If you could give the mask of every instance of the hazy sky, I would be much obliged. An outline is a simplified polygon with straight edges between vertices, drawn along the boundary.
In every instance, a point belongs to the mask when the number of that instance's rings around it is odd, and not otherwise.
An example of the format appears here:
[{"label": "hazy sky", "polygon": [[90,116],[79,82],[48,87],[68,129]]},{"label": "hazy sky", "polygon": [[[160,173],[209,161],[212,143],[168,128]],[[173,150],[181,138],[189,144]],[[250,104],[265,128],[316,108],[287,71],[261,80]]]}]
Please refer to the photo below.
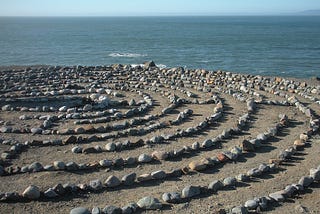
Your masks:
[{"label": "hazy sky", "polygon": [[0,16],[128,16],[161,15],[247,15],[252,15],[285,14],[298,12],[306,10],[311,10],[320,9],[320,0],[0,0]]}]

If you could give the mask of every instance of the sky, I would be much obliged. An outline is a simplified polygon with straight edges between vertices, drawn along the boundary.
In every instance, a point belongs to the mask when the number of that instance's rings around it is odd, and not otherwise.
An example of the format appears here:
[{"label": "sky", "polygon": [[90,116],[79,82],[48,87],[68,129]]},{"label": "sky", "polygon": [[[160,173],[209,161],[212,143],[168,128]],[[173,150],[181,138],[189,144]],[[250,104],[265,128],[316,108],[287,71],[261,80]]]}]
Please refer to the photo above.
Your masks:
[{"label": "sky", "polygon": [[180,15],[287,15],[291,13],[295,13],[307,10],[320,10],[320,0],[0,0],[0,16],[151,16]]}]

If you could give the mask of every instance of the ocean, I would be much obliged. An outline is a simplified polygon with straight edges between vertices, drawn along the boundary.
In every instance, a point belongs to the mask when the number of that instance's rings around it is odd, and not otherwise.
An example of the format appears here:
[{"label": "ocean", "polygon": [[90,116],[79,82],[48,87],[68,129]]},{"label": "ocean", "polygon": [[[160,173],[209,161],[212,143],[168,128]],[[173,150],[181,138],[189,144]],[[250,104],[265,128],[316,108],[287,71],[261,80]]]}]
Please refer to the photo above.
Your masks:
[{"label": "ocean", "polygon": [[227,16],[223,17],[214,16],[210,17],[32,17],[0,17],[0,65],[32,65],[36,64],[59,65],[107,65],[116,63],[127,64],[140,64],[146,61],[153,60],[158,66],[196,68],[202,68],[210,70],[222,70],[252,74],[292,77],[311,77],[320,75],[320,16]]}]

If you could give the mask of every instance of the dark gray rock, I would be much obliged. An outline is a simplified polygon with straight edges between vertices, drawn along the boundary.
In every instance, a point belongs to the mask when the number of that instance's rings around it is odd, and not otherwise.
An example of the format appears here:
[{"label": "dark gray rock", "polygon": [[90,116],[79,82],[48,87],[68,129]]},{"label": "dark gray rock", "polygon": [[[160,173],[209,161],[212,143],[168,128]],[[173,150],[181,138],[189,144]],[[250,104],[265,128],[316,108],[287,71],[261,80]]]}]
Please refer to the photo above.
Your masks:
[{"label": "dark gray rock", "polygon": [[54,198],[60,196],[51,188],[50,188],[44,192],[44,196],[48,198]]},{"label": "dark gray rock", "polygon": [[128,206],[125,206],[121,208],[122,210],[122,214],[130,214],[134,213],[132,209]]},{"label": "dark gray rock", "polygon": [[179,193],[175,192],[167,192],[169,193],[164,193],[162,196],[162,200],[169,203],[179,203],[181,200],[181,195]]},{"label": "dark gray rock", "polygon": [[199,150],[200,148],[200,143],[198,142],[194,142],[191,147],[193,150]]},{"label": "dark gray rock", "polygon": [[163,141],[163,137],[161,136],[155,136],[150,139],[150,143],[154,144],[158,144],[162,142]]},{"label": "dark gray rock", "polygon": [[293,187],[298,191],[303,191],[304,189],[304,187],[302,185],[298,184],[292,184]]},{"label": "dark gray rock", "polygon": [[0,165],[0,176],[4,175],[5,174],[5,170],[4,170],[3,166]]},{"label": "dark gray rock", "polygon": [[82,148],[78,146],[76,146],[72,148],[72,153],[79,154],[77,153],[82,153]]},{"label": "dark gray rock", "polygon": [[291,197],[297,190],[294,185],[290,185],[286,186],[284,190],[284,194],[289,197]]},{"label": "dark gray rock", "polygon": [[180,177],[182,174],[183,173],[181,169],[174,169],[166,173],[167,175],[167,177]]},{"label": "dark gray rock", "polygon": [[[23,173],[28,172],[29,172],[29,166],[22,166],[20,171]],[[1,165],[0,167],[0,177],[1,175]],[[45,167],[44,170],[46,170]]]},{"label": "dark gray rock", "polygon": [[87,104],[83,107],[83,111],[87,112],[92,110],[92,108],[93,108],[91,104]]},{"label": "dark gray rock", "polygon": [[12,154],[9,152],[5,152],[1,153],[1,158],[5,160],[10,159],[12,159],[14,157],[13,154]]},{"label": "dark gray rock", "polygon": [[143,163],[147,163],[152,161],[152,157],[146,154],[141,154],[138,158],[138,162]]},{"label": "dark gray rock", "polygon": [[319,168],[317,169],[310,169],[310,177],[311,177],[316,181],[320,181],[320,169]]},{"label": "dark gray rock", "polygon": [[35,200],[39,198],[40,198],[40,191],[38,187],[33,185],[30,185],[30,186],[26,188],[22,194],[23,197],[33,200]]},{"label": "dark gray rock", "polygon": [[101,181],[98,179],[90,181],[89,186],[93,191],[98,191],[102,189],[103,187]]},{"label": "dark gray rock", "polygon": [[236,160],[238,156],[237,154],[230,151],[226,151],[222,153],[231,160]]},{"label": "dark gray rock", "polygon": [[166,177],[166,173],[162,170],[157,170],[159,171],[152,172],[151,175],[153,179],[164,179]]},{"label": "dark gray rock", "polygon": [[231,135],[231,129],[225,129],[227,130],[223,130],[221,134],[222,139],[228,139]]},{"label": "dark gray rock", "polygon": [[222,189],[224,185],[223,184],[221,181],[217,180],[216,180],[212,182],[211,182],[208,187],[208,189],[214,191],[212,192],[216,192],[221,189]]},{"label": "dark gray rock", "polygon": [[202,146],[202,147],[206,148],[210,148],[210,147],[214,146],[214,144],[212,140],[211,139],[207,139],[203,141]]},{"label": "dark gray rock", "polygon": [[71,161],[72,162],[68,162],[66,165],[66,169],[69,171],[73,171],[78,170],[79,167],[78,166],[75,162]]},{"label": "dark gray rock", "polygon": [[60,170],[64,170],[66,167],[65,163],[61,161],[55,161],[54,160],[53,165],[55,168],[55,169]]},{"label": "dark gray rock", "polygon": [[135,203],[132,203],[128,204],[129,205],[123,207],[122,209],[122,213],[125,214],[130,214],[135,213],[138,207],[139,206]]},{"label": "dark gray rock", "polygon": [[262,173],[264,173],[270,171],[270,167],[266,164],[262,163],[264,164],[260,164],[258,168]]},{"label": "dark gray rock", "polygon": [[52,122],[49,120],[45,120],[43,123],[43,128],[46,129],[51,127],[52,126]]},{"label": "dark gray rock", "polygon": [[132,98],[129,102],[129,106],[135,106],[136,105],[136,101],[133,99]]},{"label": "dark gray rock", "polygon": [[121,180],[123,184],[128,186],[134,184],[136,177],[136,173],[132,172],[134,173],[131,173],[127,175],[123,176]]},{"label": "dark gray rock", "polygon": [[60,184],[55,185],[52,189],[58,194],[61,195],[61,196],[66,194],[66,191],[62,184],[58,183]]},{"label": "dark gray rock", "polygon": [[268,208],[268,204],[269,202],[268,198],[263,196],[264,197],[259,198],[259,206],[262,210],[266,210]]},{"label": "dark gray rock", "polygon": [[20,197],[19,193],[15,192],[6,192],[2,194],[0,194],[0,199],[3,201],[17,201],[21,200],[21,195]]},{"label": "dark gray rock", "polygon": [[247,171],[247,176],[257,177],[257,176],[261,175],[261,171],[257,168],[254,168]]},{"label": "dark gray rock", "polygon": [[106,151],[112,152],[116,150],[116,144],[112,142],[111,143],[107,143],[105,146]]},{"label": "dark gray rock", "polygon": [[104,167],[108,167],[112,166],[112,161],[111,160],[103,159],[105,160],[100,160],[99,162],[100,166]]},{"label": "dark gray rock", "polygon": [[283,194],[283,191],[279,191],[274,193],[269,194],[269,197],[278,202],[281,202],[285,200],[285,198]]},{"label": "dark gray rock", "polygon": [[28,170],[32,172],[38,172],[43,170],[44,169],[41,163],[37,162],[35,162],[33,163],[28,166]]},{"label": "dark gray rock", "polygon": [[0,128],[0,132],[5,133],[11,133],[12,131],[12,127],[4,126]]},{"label": "dark gray rock", "polygon": [[118,207],[110,205],[107,205],[107,206],[103,208],[103,212],[106,214],[122,214],[122,209]]},{"label": "dark gray rock", "polygon": [[85,154],[92,154],[101,152],[100,148],[98,147],[99,148],[92,147],[89,147],[85,148],[81,151]]},{"label": "dark gray rock", "polygon": [[156,67],[156,63],[155,65],[154,61],[147,61],[149,62],[144,62],[144,67],[147,68]]},{"label": "dark gray rock", "polygon": [[124,161],[123,158],[118,158],[114,160],[114,166],[115,166],[119,167],[124,165]]},{"label": "dark gray rock", "polygon": [[75,131],[74,129],[75,133],[79,134],[82,134],[86,132],[86,130],[82,127],[77,127],[76,129],[75,127]]},{"label": "dark gray rock", "polygon": [[79,188],[77,185],[71,183],[67,183],[63,185],[63,187],[66,193],[78,193],[80,189]]},{"label": "dark gray rock", "polygon": [[73,144],[77,143],[78,139],[76,136],[72,135],[67,138],[66,139],[64,142],[64,144]]},{"label": "dark gray rock", "polygon": [[299,184],[303,186],[304,187],[308,187],[314,180],[312,177],[308,176],[305,176],[301,177],[301,178],[298,183]]},{"label": "dark gray rock", "polygon": [[125,163],[128,165],[133,165],[137,163],[137,158],[131,157],[129,157],[125,159]]},{"label": "dark gray rock", "polygon": [[108,177],[104,183],[105,186],[113,188],[114,187],[116,187],[120,185],[121,183],[121,182],[116,176],[112,175]]},{"label": "dark gray rock", "polygon": [[279,155],[278,156],[279,159],[283,161],[284,161],[289,158],[291,158],[289,157],[293,154],[287,151],[280,151]]}]

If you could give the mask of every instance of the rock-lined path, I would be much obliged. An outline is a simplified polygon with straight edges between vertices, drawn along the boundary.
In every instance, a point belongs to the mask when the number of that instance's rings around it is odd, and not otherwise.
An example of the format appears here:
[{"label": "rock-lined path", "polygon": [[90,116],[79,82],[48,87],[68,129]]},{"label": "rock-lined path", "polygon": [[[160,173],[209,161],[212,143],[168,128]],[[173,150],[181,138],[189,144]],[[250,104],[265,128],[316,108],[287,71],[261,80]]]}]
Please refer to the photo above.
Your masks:
[{"label": "rock-lined path", "polygon": [[[1,106],[0,117],[0,210],[4,212],[57,213],[113,213],[156,212],[160,209],[164,212],[187,213],[238,212],[259,211],[289,213],[305,210],[316,212],[320,210],[318,201],[319,189],[320,161],[319,157],[320,145],[319,131],[320,93],[319,82],[235,74],[228,72],[185,69],[181,68],[158,68],[152,61],[141,66],[121,65],[86,67],[36,67],[13,70],[9,69],[0,71],[0,101]],[[286,187],[299,182],[304,188],[295,185],[289,195]],[[307,176],[305,181],[298,181],[303,176]]]}]

